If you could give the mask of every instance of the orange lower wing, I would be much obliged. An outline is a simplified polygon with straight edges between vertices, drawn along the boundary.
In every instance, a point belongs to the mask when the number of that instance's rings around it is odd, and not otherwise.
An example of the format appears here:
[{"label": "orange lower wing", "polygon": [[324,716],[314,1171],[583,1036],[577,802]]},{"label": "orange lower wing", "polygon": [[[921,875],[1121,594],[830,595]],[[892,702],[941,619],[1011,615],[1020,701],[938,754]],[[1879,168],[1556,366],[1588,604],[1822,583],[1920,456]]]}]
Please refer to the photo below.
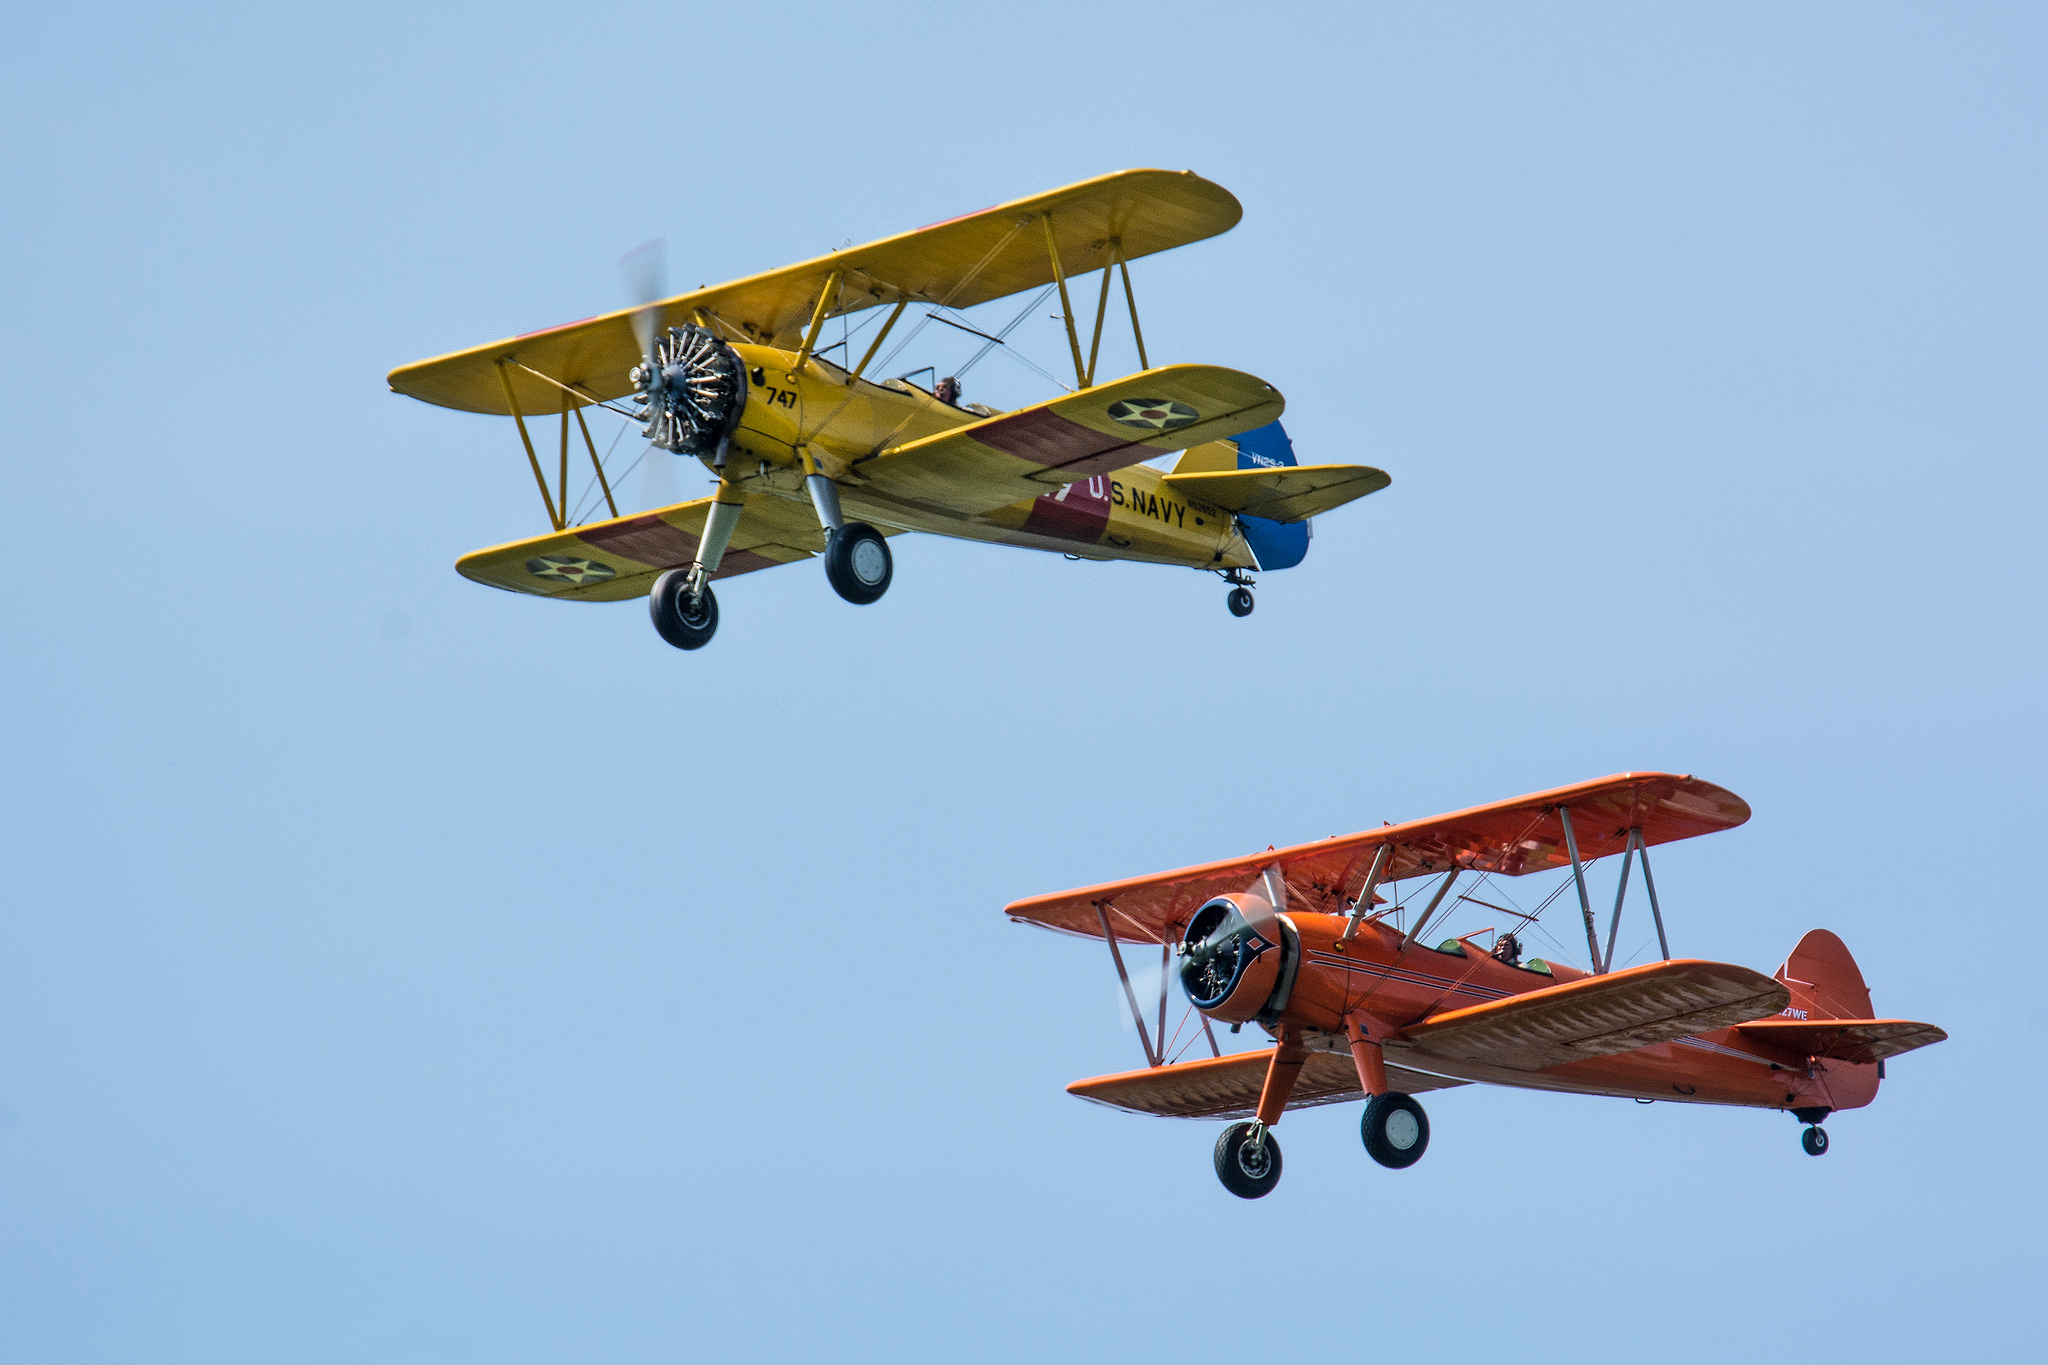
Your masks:
[{"label": "orange lower wing", "polygon": [[[1250,1117],[1255,1113],[1272,1055],[1269,1049],[1079,1080],[1067,1086],[1068,1093],[1124,1111],[1159,1116],[1213,1119]],[[1364,1099],[1354,1064],[1349,1055],[1310,1052],[1287,1105],[1288,1110]],[[1389,1064],[1387,1068],[1392,1089],[1411,1094],[1468,1083]]]}]

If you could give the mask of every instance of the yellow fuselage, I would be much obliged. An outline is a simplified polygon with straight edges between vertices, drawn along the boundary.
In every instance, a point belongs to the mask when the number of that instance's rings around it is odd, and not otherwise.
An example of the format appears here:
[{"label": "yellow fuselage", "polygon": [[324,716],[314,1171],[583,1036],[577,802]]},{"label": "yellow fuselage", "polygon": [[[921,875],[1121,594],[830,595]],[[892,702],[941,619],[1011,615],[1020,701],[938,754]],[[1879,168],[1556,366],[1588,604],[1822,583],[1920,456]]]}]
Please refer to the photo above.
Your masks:
[{"label": "yellow fuselage", "polygon": [[729,445],[724,477],[747,495],[770,494],[805,502],[805,458],[837,483],[846,518],[878,525],[1062,552],[1093,559],[1120,559],[1218,569],[1253,567],[1253,557],[1231,514],[1173,493],[1159,470],[1137,464],[992,510],[950,510],[927,501],[909,502],[864,486],[860,467],[889,448],[987,420],[988,414],[953,407],[901,380],[875,384],[813,357],[798,371],[796,353],[765,346],[736,344],[748,377],[745,409]]}]

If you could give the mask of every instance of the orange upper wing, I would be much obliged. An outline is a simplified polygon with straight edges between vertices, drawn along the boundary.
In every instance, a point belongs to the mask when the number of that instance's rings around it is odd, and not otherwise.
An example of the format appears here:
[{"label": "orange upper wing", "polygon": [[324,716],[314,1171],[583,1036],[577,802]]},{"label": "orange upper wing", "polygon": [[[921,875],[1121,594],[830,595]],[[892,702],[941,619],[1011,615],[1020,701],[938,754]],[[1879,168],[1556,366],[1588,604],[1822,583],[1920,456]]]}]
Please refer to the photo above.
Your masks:
[{"label": "orange upper wing", "polygon": [[1570,866],[1558,809],[1568,808],[1582,860],[1620,852],[1630,828],[1640,828],[1645,844],[1657,844],[1739,826],[1749,818],[1750,807],[1731,792],[1692,777],[1657,773],[1625,773],[1444,815],[1279,850],[1015,901],[1005,909],[1014,920],[1100,938],[1097,904],[1105,906],[1120,940],[1163,942],[1178,934],[1191,914],[1216,893],[1245,889],[1268,865],[1280,864],[1290,902],[1312,911],[1344,914],[1362,890],[1379,847],[1392,847],[1383,882],[1442,872],[1452,866],[1511,876]]},{"label": "orange upper wing", "polygon": [[1434,1016],[1403,1030],[1403,1040],[1423,1053],[1521,1070],[1537,1070],[1591,1057],[1609,1055],[1770,1015],[1785,1007],[1790,992],[1777,980],[1738,965],[1694,960],[1672,960],[1583,979]]}]

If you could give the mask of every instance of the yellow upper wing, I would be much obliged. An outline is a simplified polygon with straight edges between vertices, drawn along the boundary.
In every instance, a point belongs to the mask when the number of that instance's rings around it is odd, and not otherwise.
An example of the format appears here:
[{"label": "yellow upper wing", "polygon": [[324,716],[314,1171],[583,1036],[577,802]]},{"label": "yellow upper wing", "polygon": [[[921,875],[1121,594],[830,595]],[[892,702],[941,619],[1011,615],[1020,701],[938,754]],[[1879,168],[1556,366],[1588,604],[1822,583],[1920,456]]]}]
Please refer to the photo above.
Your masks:
[{"label": "yellow upper wing", "polygon": [[1216,366],[1180,365],[1159,368],[901,446],[855,466],[856,479],[886,496],[945,511],[973,515],[1045,493],[1050,485],[1066,484],[1141,462],[1153,455],[1248,430],[1275,420],[1285,407],[1281,393],[1254,376]]},{"label": "yellow upper wing", "polygon": [[[707,498],[476,551],[457,560],[458,571],[472,580],[512,591],[576,600],[615,601],[646,595],[660,572],[692,563],[712,499]],[[811,506],[768,494],[749,498],[715,578],[723,578],[812,557],[824,550],[824,537]]]},{"label": "yellow upper wing", "polygon": [[1294,522],[1325,512],[1391,485],[1390,476],[1374,467],[1345,465],[1316,465],[1209,472],[1173,473],[1166,476],[1163,483],[1182,496],[1227,510],[1281,522]]},{"label": "yellow upper wing", "polygon": [[[654,304],[663,327],[698,321],[701,312],[731,338],[795,349],[830,277],[842,273],[827,317],[910,300],[961,308],[1049,283],[1054,278],[1043,219],[1049,213],[1063,273],[1073,275],[1108,264],[1113,241],[1128,260],[1216,235],[1237,224],[1243,209],[1228,191],[1189,172],[1130,169],[723,285],[694,291]],[[629,393],[628,374],[641,358],[631,321],[638,308],[625,310],[399,367],[387,377],[392,389],[438,405],[500,415],[509,413],[497,371],[498,361],[512,359],[601,400]],[[559,412],[565,395],[553,385],[508,365],[506,372],[522,412]]]}]

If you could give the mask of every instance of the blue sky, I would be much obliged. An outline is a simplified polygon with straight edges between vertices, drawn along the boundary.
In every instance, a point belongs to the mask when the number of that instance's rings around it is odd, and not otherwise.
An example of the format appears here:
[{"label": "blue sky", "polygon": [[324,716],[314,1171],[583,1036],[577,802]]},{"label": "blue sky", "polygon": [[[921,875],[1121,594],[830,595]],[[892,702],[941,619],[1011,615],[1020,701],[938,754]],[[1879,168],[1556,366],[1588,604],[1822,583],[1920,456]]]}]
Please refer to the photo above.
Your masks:
[{"label": "blue sky", "polygon": [[[2044,22],[2033,7],[1162,7],[508,7],[27,13],[14,19],[0,352],[17,398],[5,471],[22,545],[6,602],[9,896],[0,905],[0,1352],[20,1361],[630,1361],[680,1358],[1243,1360],[1346,1352],[1700,1360],[1824,1344],[1846,1359],[2014,1350],[2042,1263],[2035,799],[2042,776]],[[1240,227],[1135,270],[1152,357],[1243,367],[1280,387],[1301,458],[1381,465],[1393,487],[1321,520],[1306,564],[1263,580],[1254,617],[1231,619],[1212,578],[925,539],[899,539],[890,595],[854,609],[806,565],[722,584],[719,639],[691,657],[660,644],[638,604],[572,607],[489,592],[453,574],[457,554],[545,528],[510,426],[389,395],[392,365],[619,306],[621,252],[664,236],[674,285],[727,279],[1113,169],[1189,166],[1241,197]],[[1241,1204],[1211,1174],[1212,1125],[1123,1117],[1066,1097],[1065,1081],[1140,1063],[1101,948],[1007,923],[1011,898],[1441,811],[1632,767],[1700,773],[1753,803],[1749,826],[1657,855],[1674,950],[1771,969],[1815,925],[1846,938],[1885,1013],[1941,1023],[1952,1041],[1897,1061],[1876,1105],[1832,1121],[1833,1152],[1809,1160],[1784,1115],[1468,1089],[1429,1096],[1432,1150],[1406,1173],[1369,1162],[1350,1106],[1290,1116],[1280,1190]],[[1047,386],[990,359],[968,396],[1024,403]],[[1048,321],[1020,335],[1056,373],[1061,344]]]}]

